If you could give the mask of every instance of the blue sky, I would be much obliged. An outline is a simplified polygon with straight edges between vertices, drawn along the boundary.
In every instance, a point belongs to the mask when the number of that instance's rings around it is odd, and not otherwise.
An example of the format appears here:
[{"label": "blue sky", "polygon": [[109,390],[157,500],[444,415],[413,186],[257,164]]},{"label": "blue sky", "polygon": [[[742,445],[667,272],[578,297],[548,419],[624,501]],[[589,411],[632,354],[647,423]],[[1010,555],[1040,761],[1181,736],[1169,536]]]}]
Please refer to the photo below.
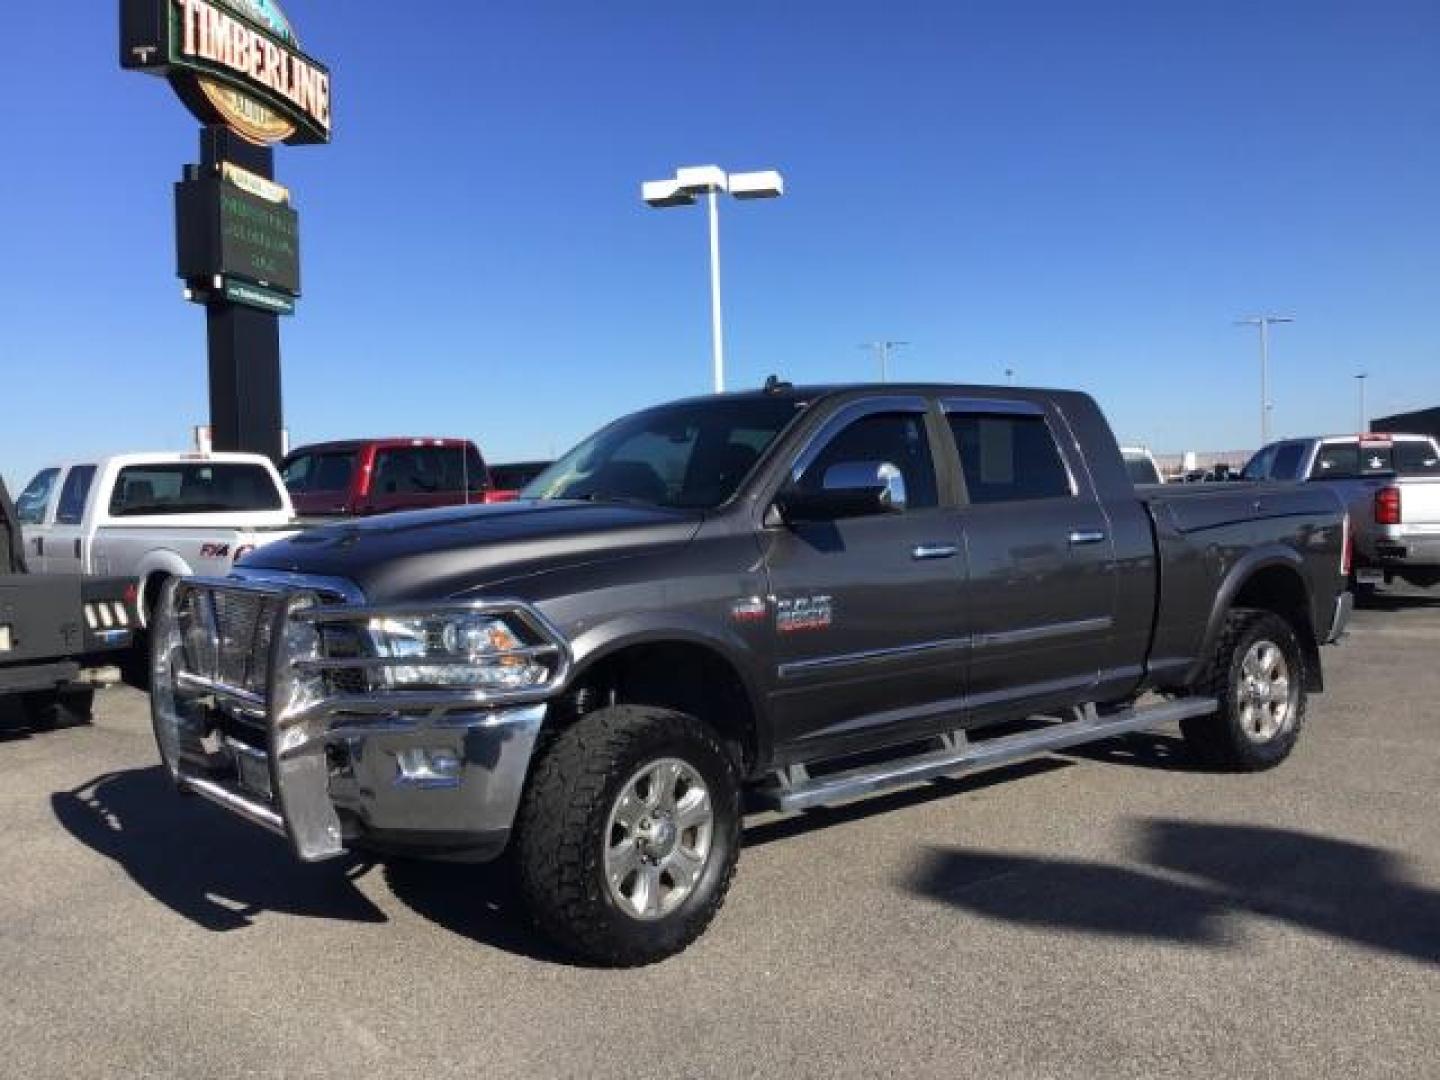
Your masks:
[{"label": "blue sky", "polygon": [[[436,3],[412,8],[368,0],[294,0],[285,7],[307,49],[334,68],[336,139],[332,146],[279,150],[278,169],[300,208],[307,295],[283,329],[287,421],[294,441],[367,433],[469,434],[496,460],[555,454],[612,415],[710,385],[704,212],[644,208],[637,185],[688,163],[783,170],[790,190],[782,201],[725,205],[722,226],[731,384],[874,378],[874,364],[856,344],[883,336],[914,342],[896,358],[897,377],[996,383],[1010,366],[1022,383],[1082,387],[1098,395],[1122,438],[1162,449],[1252,447],[1258,426],[1257,343],[1233,318],[1263,308],[1296,315],[1274,333],[1275,432],[1351,429],[1356,420],[1354,372],[1367,370],[1373,413],[1440,403],[1440,4],[1416,2],[963,2],[736,1],[725,5]],[[206,413],[203,311],[181,301],[173,269],[172,184],[197,153],[196,126],[162,81],[118,70],[114,5],[13,4],[9,40],[45,46],[11,50],[0,73],[7,110],[1,208],[6,257],[0,260],[1,472],[16,485],[43,461],[113,450],[184,446]]]}]

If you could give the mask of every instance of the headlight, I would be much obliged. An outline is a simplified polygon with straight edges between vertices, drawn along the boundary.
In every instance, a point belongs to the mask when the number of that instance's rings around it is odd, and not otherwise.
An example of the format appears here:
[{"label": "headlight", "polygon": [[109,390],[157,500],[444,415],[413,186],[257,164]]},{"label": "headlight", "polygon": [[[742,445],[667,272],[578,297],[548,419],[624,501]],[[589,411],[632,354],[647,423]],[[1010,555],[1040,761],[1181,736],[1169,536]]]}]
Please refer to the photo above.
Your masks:
[{"label": "headlight", "polygon": [[389,664],[384,669],[384,681],[393,688],[430,688],[523,689],[543,683],[553,672],[539,658],[555,649],[527,641],[522,631],[502,617],[482,613],[460,612],[439,615],[373,618],[368,625],[377,655],[394,660],[411,660],[415,663]]}]

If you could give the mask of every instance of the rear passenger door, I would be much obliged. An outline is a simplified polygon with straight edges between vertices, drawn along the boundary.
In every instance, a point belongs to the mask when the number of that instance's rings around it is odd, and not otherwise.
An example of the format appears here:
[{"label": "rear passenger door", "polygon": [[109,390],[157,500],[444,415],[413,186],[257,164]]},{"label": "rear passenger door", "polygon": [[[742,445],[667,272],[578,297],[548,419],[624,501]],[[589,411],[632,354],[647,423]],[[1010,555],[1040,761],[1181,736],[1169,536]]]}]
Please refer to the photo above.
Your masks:
[{"label": "rear passenger door", "polygon": [[946,400],[945,417],[959,457],[963,502],[957,513],[969,563],[963,607],[972,645],[967,681],[967,711],[974,719],[1044,708],[1052,701],[1074,701],[1076,692],[1095,684],[1108,661],[1117,602],[1114,551],[1109,522],[1062,418],[1037,404],[1023,401]]}]

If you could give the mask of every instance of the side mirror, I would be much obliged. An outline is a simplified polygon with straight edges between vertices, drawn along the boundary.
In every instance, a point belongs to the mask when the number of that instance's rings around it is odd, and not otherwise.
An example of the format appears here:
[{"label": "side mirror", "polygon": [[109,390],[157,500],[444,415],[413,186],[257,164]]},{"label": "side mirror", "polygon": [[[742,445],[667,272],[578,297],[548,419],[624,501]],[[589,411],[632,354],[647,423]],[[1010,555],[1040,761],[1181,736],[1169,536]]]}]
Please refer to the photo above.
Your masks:
[{"label": "side mirror", "polygon": [[838,462],[826,471],[819,492],[791,486],[781,492],[776,503],[785,521],[825,521],[903,511],[908,503],[903,473],[890,462]]}]

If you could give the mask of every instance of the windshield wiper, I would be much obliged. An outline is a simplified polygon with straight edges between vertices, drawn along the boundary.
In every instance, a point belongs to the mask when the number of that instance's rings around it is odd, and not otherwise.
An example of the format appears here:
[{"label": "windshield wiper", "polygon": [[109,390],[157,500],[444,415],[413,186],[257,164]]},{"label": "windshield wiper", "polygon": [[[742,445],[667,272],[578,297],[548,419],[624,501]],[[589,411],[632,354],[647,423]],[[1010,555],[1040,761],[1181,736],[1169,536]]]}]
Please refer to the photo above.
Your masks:
[{"label": "windshield wiper", "polygon": [[605,504],[656,507],[663,505],[653,501],[636,497],[597,492],[593,492],[580,497],[581,501],[599,504]]}]

